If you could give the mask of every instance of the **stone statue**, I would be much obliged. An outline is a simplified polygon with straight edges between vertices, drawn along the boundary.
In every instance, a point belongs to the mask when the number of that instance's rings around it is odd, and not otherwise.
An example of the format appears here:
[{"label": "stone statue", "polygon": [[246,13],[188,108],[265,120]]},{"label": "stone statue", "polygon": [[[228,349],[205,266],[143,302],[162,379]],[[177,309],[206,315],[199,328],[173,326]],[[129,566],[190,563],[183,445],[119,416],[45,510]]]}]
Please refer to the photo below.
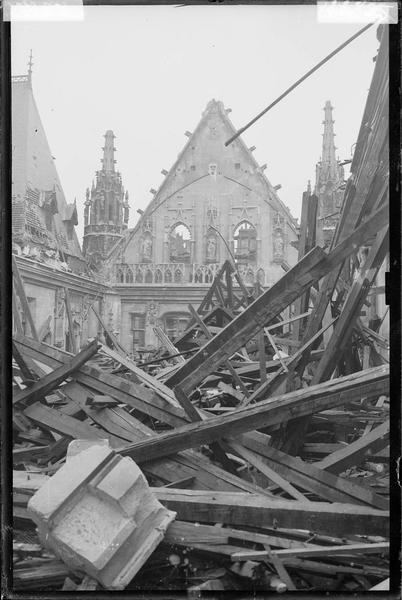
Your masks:
[{"label": "stone statue", "polygon": [[209,236],[207,240],[207,244],[206,255],[208,260],[215,260],[216,258],[217,242],[215,237],[213,236]]},{"label": "stone statue", "polygon": [[282,234],[282,232],[278,231],[277,232],[274,239],[274,252],[275,256],[283,256],[284,248],[284,242]]},{"label": "stone statue", "polygon": [[142,255],[144,259],[151,259],[152,255],[152,242],[151,237],[147,236],[143,239],[142,244]]}]

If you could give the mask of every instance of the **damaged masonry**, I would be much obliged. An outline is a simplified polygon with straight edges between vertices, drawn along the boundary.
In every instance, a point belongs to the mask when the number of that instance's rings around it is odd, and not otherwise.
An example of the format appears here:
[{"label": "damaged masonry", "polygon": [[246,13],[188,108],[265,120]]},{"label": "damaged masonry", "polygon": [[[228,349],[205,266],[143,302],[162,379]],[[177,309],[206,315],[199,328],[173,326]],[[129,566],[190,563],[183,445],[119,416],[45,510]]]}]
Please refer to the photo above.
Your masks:
[{"label": "damaged masonry", "polygon": [[[13,201],[13,504],[14,508],[13,583],[15,591],[146,590],[185,590],[196,596],[201,590],[272,591],[359,591],[389,589],[389,453],[390,417],[388,309],[385,302],[385,273],[389,268],[388,231],[388,29],[377,28],[379,48],[347,181],[335,151],[331,101],[325,103],[322,157],[317,167],[315,188],[303,192],[300,223],[291,215],[240,136],[226,147],[223,143],[237,133],[222,102],[211,100],[186,145],[134,228],[128,228],[129,196],[115,167],[113,131],[106,131],[101,170],[86,195],[83,252],[76,236],[77,207],[66,202],[52,161],[39,177],[37,169],[21,178],[19,154],[33,152],[39,159],[50,152],[33,96],[31,74],[13,79],[13,119],[25,108],[27,130],[35,123],[40,133],[32,142],[22,126],[16,132]],[[196,192],[204,194],[204,202],[196,204]]]}]

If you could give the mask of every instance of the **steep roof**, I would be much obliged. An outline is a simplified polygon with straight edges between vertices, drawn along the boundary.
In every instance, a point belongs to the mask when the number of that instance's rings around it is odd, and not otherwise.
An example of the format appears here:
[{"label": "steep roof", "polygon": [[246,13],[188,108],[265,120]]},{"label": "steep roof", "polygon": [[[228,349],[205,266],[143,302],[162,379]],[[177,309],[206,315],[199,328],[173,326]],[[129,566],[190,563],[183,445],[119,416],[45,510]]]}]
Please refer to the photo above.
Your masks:
[{"label": "steep roof", "polygon": [[[12,184],[13,206],[13,236],[25,237],[43,245],[57,249],[77,258],[82,258],[80,246],[74,227],[78,223],[74,204],[68,204],[65,197],[46,135],[33,94],[30,76],[13,77],[12,84]],[[51,231],[46,225],[46,211],[51,213],[53,221]]]},{"label": "steep roof", "polygon": [[[264,167],[260,166],[254,157],[251,150],[247,147],[243,140],[239,137],[227,148],[223,143],[237,131],[228,115],[229,110],[225,109],[222,102],[212,99],[208,104],[202,115],[201,120],[192,134],[186,133],[189,138],[187,142],[156,192],[154,193],[154,197],[151,201],[134,228],[128,231],[123,239],[116,243],[109,254],[109,260],[114,258],[117,254],[125,249],[141,226],[142,222],[150,216],[154,211],[171,197],[198,179],[193,177],[193,181],[182,181],[183,185],[177,184],[173,192],[169,193],[173,178],[175,178],[180,165],[184,163],[191,150],[200,138],[200,132],[207,126],[214,122],[220,125],[217,135],[220,143],[218,147],[219,156],[228,156],[235,149],[241,152],[242,159],[249,167],[251,172],[258,178],[262,191],[253,190],[260,195],[262,199],[276,211],[281,213],[293,228],[297,227],[296,221],[277,194],[275,189],[263,173]],[[235,182],[243,185],[241,179]],[[207,175],[202,175],[201,178]]]}]

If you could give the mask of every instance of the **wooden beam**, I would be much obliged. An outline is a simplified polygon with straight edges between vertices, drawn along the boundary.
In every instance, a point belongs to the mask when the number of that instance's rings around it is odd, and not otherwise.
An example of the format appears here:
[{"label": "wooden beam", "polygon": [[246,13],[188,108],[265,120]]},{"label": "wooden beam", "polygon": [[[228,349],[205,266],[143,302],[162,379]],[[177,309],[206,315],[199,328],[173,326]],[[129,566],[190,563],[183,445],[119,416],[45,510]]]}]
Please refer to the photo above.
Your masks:
[{"label": "wooden beam", "polygon": [[[299,243],[298,252],[298,260],[299,260],[314,247],[316,239],[316,230],[318,203],[318,197],[307,192],[303,193]],[[295,309],[297,313],[302,313],[308,310],[310,295],[308,289],[295,303]],[[300,333],[300,329],[303,323],[300,321],[296,321],[293,330],[293,340],[299,340]]]},{"label": "wooden beam", "polygon": [[140,368],[136,366],[134,362],[127,356],[123,356],[118,352],[111,349],[106,346],[101,345],[102,352],[123,366],[136,375],[136,377],[168,402],[177,408],[178,403],[172,390],[161,382],[159,382],[153,377]]},{"label": "wooden beam", "polygon": [[231,356],[264,327],[266,323],[277,315],[301,293],[313,279],[311,272],[313,267],[325,262],[325,254],[321,249],[317,248],[306,256],[303,263],[299,263],[292,269],[273,286],[253,302],[218,334],[203,346],[199,352],[187,360],[186,364],[177,370],[166,382],[171,388],[180,383],[187,394],[208,375],[214,371],[217,367]]},{"label": "wooden beam", "polygon": [[70,301],[69,290],[67,287],[64,287],[64,298],[68,321],[69,333],[70,350],[74,355],[77,351],[74,335],[74,327]]},{"label": "wooden beam", "polygon": [[352,334],[354,324],[360,312],[362,305],[384,259],[388,250],[388,226],[377,234],[375,242],[370,250],[362,269],[357,279],[353,283],[343,306],[341,314],[338,320],[325,352],[318,365],[312,381],[313,385],[330,377],[336,365],[336,358],[340,356],[348,343]]},{"label": "wooden beam", "polygon": [[369,455],[377,453],[389,444],[390,426],[389,419],[386,422],[380,425],[375,429],[355,441],[332,453],[322,460],[315,463],[315,467],[337,474],[341,473],[351,466],[357,466]]},{"label": "wooden beam", "polygon": [[387,393],[389,386],[389,370],[386,365],[363,372],[359,372],[339,379],[333,379],[320,385],[296,391],[243,408],[231,413],[211,418],[205,421],[189,424],[160,435],[155,439],[145,441],[131,446],[125,449],[124,453],[130,456],[137,462],[142,462],[161,456],[165,456],[186,448],[194,447],[220,439],[269,425],[274,425],[295,418],[344,404],[353,399],[364,396],[375,397]]},{"label": "wooden beam", "polygon": [[[177,404],[177,409],[172,403],[151,389],[104,371],[96,366],[83,365],[74,375],[76,381],[101,394],[112,396],[121,402],[174,427],[183,424],[188,420],[181,407]],[[55,368],[69,361],[72,355],[64,351],[34,341],[29,338],[19,336],[15,336],[14,340],[21,353],[42,362],[50,367]],[[119,360],[124,360],[119,354]]]},{"label": "wooden beam", "polygon": [[169,338],[166,333],[158,326],[153,328],[154,333],[159,339],[159,340],[173,356],[166,358],[171,358],[174,364],[183,363],[185,362],[185,358],[179,354],[176,347]]},{"label": "wooden beam", "polygon": [[20,300],[23,312],[28,322],[30,329],[31,335],[33,339],[38,340],[38,336],[33,318],[30,310],[28,301],[25,292],[22,279],[20,275],[17,263],[14,255],[12,255],[12,269],[14,280],[15,288]]},{"label": "wooden beam", "polygon": [[66,363],[42,378],[30,387],[16,393],[13,399],[13,405],[24,403],[27,405],[34,403],[45,396],[57,387],[73,373],[88,361],[91,357],[95,355],[98,349],[98,344],[97,340],[93,340],[90,344],[86,346],[83,350]]},{"label": "wooden beam", "polygon": [[272,482],[276,484],[293,498],[299,500],[306,502],[308,501],[303,494],[294,488],[292,484],[285,480],[282,476],[272,469],[265,463],[253,452],[233,440],[227,440],[225,446],[227,446],[233,451],[264,475]]},{"label": "wooden beam", "polygon": [[289,501],[274,499],[255,494],[216,492],[208,492],[193,490],[189,491],[157,488],[151,488],[158,500],[168,508],[177,512],[178,519],[187,521],[212,523],[221,522],[230,525],[253,527],[275,528],[280,527],[309,530],[313,532],[330,534],[342,537],[353,534],[387,536],[389,531],[389,512],[351,504]]},{"label": "wooden beam", "polygon": [[122,443],[122,440],[115,438],[106,432],[81,421],[78,419],[65,414],[58,410],[47,406],[38,402],[26,408],[23,412],[24,415],[40,426],[63,435],[76,439],[108,439],[112,441],[113,437],[116,441],[114,447]]},{"label": "wooden beam", "polygon": [[[192,305],[189,302],[188,307],[196,323],[204,334],[208,340],[213,339],[213,335],[208,329],[201,317],[198,314]],[[240,388],[247,398],[250,394],[242,381],[240,377],[235,370],[228,359],[224,361],[224,363],[227,369],[228,369],[234,380]]]},{"label": "wooden beam", "polygon": [[[272,555],[280,558],[303,557],[312,557],[325,558],[328,556],[342,557],[340,556],[352,556],[358,554],[389,554],[389,542],[377,542],[379,543],[350,544],[339,546],[327,546],[307,548],[296,548],[275,550],[271,550]],[[242,552],[233,553],[231,557],[233,561],[256,560],[264,560],[269,554],[265,551],[250,551],[246,550]]]},{"label": "wooden beam", "polygon": [[[268,381],[258,387],[243,403],[244,406],[263,397],[271,396],[286,380],[288,373],[282,369],[276,372]],[[286,364],[288,371],[294,371],[300,360],[316,339],[322,335],[323,331],[330,326],[336,321],[336,317],[324,327],[322,328],[289,359]]]},{"label": "wooden beam", "polygon": [[342,242],[328,256],[321,248],[316,247],[312,250],[277,282],[253,302],[218,334],[208,342],[178,370],[165,381],[170,388],[180,383],[184,391],[188,393],[223,362],[243,346],[246,342],[263,328],[267,322],[279,314],[314,283],[344,261],[347,256],[353,251],[354,244],[360,245],[374,234],[382,224],[386,224],[388,217],[388,209],[381,209],[354,231],[352,235]]},{"label": "wooden beam", "polygon": [[92,303],[91,308],[99,322],[102,328],[112,343],[116,351],[121,354],[125,357],[129,354],[121,344],[114,334],[108,329],[97,310]]},{"label": "wooden beam", "polygon": [[260,441],[258,432],[254,432],[248,436],[240,436],[241,443],[249,449],[263,457],[270,467],[284,479],[293,484],[313,493],[324,500],[335,502],[353,503],[371,506],[385,511],[388,507],[388,500],[377,494],[369,488],[365,488],[350,480],[338,477],[331,473],[324,471],[313,464],[303,461],[299,458],[291,456],[279,450],[266,445],[264,435]]}]

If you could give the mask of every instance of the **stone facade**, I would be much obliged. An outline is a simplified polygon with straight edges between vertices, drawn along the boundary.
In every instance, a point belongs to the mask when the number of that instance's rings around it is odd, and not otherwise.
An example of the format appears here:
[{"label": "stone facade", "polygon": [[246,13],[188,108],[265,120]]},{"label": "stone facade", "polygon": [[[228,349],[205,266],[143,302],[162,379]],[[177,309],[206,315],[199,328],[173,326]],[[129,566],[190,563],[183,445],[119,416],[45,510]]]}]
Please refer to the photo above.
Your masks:
[{"label": "stone facade", "polygon": [[[116,296],[111,288],[104,284],[91,272],[82,254],[75,228],[78,222],[75,202],[67,203],[35,101],[33,94],[30,69],[27,75],[12,78],[12,229],[13,251],[36,328],[41,340],[69,351],[69,322],[67,314],[65,296],[68,289],[71,310],[74,345],[77,350],[86,344],[88,339],[101,333],[100,326],[91,308],[92,305],[115,331],[120,325],[119,301],[116,309]],[[14,295],[14,310],[18,311],[24,333],[30,334],[28,323],[22,310],[19,297]],[[107,313],[112,303],[114,308],[114,317],[111,321]]]},{"label": "stone facade", "polygon": [[236,131],[222,102],[212,100],[208,104],[193,134],[187,133],[188,141],[157,191],[151,190],[154,197],[133,230],[128,231],[112,252],[108,262],[109,273],[115,289],[122,297],[122,344],[130,351],[136,348],[159,345],[153,329],[156,325],[160,326],[173,338],[183,330],[189,317],[188,302],[196,304],[201,300],[219,267],[227,258],[235,262],[246,284],[254,284],[257,278],[264,287],[270,286],[278,280],[284,272],[297,261],[297,253],[291,242],[297,241],[297,224],[264,174],[265,165],[260,167],[240,137],[226,148],[224,142]]}]

